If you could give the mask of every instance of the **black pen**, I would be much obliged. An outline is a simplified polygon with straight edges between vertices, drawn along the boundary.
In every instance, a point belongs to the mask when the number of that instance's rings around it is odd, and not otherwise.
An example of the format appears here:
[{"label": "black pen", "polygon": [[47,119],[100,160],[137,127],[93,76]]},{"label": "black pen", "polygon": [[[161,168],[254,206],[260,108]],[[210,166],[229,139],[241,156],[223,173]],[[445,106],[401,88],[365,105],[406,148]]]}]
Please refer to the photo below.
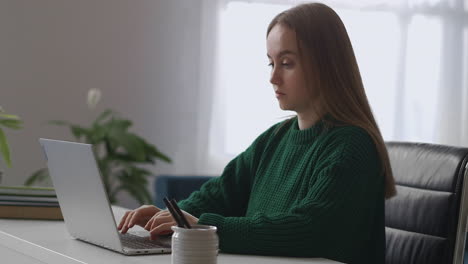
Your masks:
[{"label": "black pen", "polygon": [[165,203],[167,208],[173,217],[176,222],[177,222],[178,226],[179,227],[184,227],[184,224],[175,210],[169,200],[165,197],[166,198],[163,198],[164,203]]},{"label": "black pen", "polygon": [[176,201],[177,200],[173,199],[171,201],[173,207],[177,213],[180,217],[182,221],[186,228],[191,229],[191,226],[185,217],[185,216],[181,210],[178,206]]}]

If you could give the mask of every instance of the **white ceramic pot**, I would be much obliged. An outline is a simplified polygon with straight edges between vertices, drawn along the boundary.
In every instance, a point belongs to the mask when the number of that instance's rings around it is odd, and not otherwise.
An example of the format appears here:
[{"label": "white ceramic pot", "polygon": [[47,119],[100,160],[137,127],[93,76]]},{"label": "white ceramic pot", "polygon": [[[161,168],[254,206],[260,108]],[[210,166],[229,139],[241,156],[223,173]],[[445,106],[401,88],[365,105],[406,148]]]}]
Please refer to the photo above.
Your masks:
[{"label": "white ceramic pot", "polygon": [[195,225],[191,229],[181,228],[176,226],[172,227],[173,232],[172,239],[172,264],[216,264],[217,262],[217,258],[219,245],[219,241],[217,233],[217,229],[215,226]]}]

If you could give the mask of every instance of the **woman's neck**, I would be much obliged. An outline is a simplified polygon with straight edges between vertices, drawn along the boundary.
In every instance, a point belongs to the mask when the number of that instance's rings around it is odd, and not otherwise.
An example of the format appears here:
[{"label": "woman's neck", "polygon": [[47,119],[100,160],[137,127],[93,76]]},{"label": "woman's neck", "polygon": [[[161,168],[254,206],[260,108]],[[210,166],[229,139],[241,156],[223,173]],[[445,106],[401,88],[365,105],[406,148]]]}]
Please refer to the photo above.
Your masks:
[{"label": "woman's neck", "polygon": [[313,113],[306,113],[308,114],[301,113],[297,113],[298,119],[298,125],[300,130],[304,130],[309,128],[311,127],[318,122],[321,118],[321,116],[315,113],[315,112]]}]

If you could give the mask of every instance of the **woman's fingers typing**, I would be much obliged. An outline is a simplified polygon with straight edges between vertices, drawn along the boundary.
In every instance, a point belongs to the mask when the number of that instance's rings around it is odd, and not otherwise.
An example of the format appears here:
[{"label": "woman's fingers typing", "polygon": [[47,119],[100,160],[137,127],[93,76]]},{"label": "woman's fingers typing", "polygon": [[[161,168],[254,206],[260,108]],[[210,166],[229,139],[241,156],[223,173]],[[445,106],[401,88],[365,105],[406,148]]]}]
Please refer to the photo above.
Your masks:
[{"label": "woman's fingers typing", "polygon": [[[177,225],[173,217],[169,211],[165,210],[158,213],[146,224],[145,229],[150,231],[150,238],[155,239],[159,235],[165,235],[173,232],[172,231],[171,227]],[[190,225],[192,226],[197,224],[199,219],[184,211],[182,211]]]},{"label": "woman's fingers typing", "polygon": [[126,211],[124,215],[120,221],[120,222],[117,228],[119,230],[121,230],[124,225],[126,220],[128,216],[132,211]]},{"label": "woman's fingers typing", "polygon": [[135,213],[135,211],[130,211],[126,213],[122,220],[123,222],[123,223],[120,230],[124,235],[128,230],[130,228],[129,225],[130,220],[132,219]]},{"label": "woman's fingers typing", "polygon": [[172,217],[168,211],[160,211],[160,212],[154,215],[146,224],[144,228],[149,231],[160,224],[163,223],[171,221],[174,221]]},{"label": "woman's fingers typing", "polygon": [[150,239],[154,239],[159,235],[163,235],[171,233],[172,231],[171,227],[176,225],[175,221],[173,220],[168,222],[162,223],[156,226],[150,230]]},{"label": "woman's fingers typing", "polygon": [[154,206],[150,205],[144,205],[134,210],[126,212],[122,218],[117,228],[124,234],[131,228],[136,224],[142,226],[142,227],[146,225],[151,218],[156,214],[158,214],[161,210],[158,208]]},{"label": "woman's fingers typing", "polygon": [[[141,226],[145,229],[149,231],[152,239],[159,235],[163,235],[168,234],[172,232],[171,227],[177,225],[173,217],[168,210],[161,210],[156,207],[146,205],[131,211],[127,211],[122,218],[117,228],[124,234],[131,228],[136,224]],[[188,221],[192,225],[197,224],[198,219],[184,211],[183,212]]]}]

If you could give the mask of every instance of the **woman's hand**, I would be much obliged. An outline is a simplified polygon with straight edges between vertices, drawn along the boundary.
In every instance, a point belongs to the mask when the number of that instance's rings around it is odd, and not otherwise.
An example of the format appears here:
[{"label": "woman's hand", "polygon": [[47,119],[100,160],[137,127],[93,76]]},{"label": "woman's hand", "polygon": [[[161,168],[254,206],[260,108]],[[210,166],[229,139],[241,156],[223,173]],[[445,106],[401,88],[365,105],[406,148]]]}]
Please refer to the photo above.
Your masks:
[{"label": "woman's hand", "polygon": [[[144,227],[146,230],[150,231],[151,236],[149,238],[154,239],[159,235],[164,235],[172,233],[171,227],[178,225],[168,210],[162,210],[157,213],[148,221]],[[197,224],[199,219],[186,212],[182,210],[183,213],[189,224],[192,226]]]},{"label": "woman's hand", "polygon": [[121,230],[121,233],[124,234],[131,228],[136,224],[142,227],[144,227],[153,216],[162,210],[152,205],[144,205],[132,211],[127,211],[122,218],[117,228],[119,230]]}]

